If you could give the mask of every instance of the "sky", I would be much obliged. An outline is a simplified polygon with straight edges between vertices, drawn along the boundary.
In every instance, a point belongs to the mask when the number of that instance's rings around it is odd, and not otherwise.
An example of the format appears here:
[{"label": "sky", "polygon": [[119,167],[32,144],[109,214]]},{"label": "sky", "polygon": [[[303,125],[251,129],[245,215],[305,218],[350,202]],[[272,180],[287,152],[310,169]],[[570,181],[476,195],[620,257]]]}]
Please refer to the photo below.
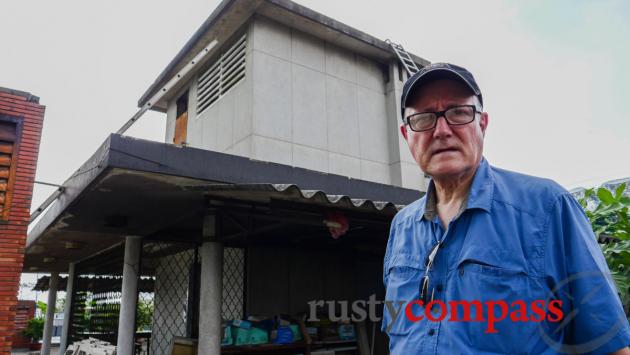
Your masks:
[{"label": "sky", "polygon": [[[383,40],[388,38],[403,45],[407,50],[431,61],[454,63],[468,68],[475,76],[484,95],[485,110],[489,113],[490,121],[485,140],[484,155],[493,165],[555,180],[567,188],[596,185],[608,180],[630,176],[630,116],[627,102],[630,95],[630,44],[630,1],[535,0],[531,1],[428,1],[298,0],[299,3]],[[61,184],[93,154],[110,133],[114,132],[137,111],[136,102],[158,75],[218,4],[217,0],[185,0],[179,1],[133,0],[90,1],[80,0],[48,1],[3,1],[0,7],[0,86],[26,91],[40,97],[46,112],[37,172],[37,181]],[[132,136],[164,142],[166,114],[149,112],[126,133]],[[40,205],[55,188],[36,185],[32,209]]]}]

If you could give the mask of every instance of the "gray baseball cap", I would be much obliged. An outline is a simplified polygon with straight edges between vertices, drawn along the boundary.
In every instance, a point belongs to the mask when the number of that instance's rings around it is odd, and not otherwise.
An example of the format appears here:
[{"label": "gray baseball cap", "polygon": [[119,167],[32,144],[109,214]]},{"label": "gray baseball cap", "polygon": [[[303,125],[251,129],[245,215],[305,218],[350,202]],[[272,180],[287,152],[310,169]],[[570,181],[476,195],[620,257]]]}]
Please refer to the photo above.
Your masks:
[{"label": "gray baseball cap", "polygon": [[475,95],[479,98],[481,104],[483,105],[483,101],[481,92],[472,74],[465,68],[449,63],[433,63],[422,68],[404,83],[401,99],[401,114],[403,122],[404,120],[404,112],[407,105],[407,101],[411,93],[416,90],[429,79],[447,78],[459,81],[463,83],[472,90]]}]

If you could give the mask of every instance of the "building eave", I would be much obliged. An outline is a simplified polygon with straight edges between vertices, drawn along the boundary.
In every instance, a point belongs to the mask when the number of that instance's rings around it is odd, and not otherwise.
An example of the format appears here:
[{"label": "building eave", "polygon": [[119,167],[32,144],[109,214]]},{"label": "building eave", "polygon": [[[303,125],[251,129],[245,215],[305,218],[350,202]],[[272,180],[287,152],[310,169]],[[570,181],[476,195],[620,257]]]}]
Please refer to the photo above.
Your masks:
[{"label": "building eave", "polygon": [[[64,271],[69,262],[76,262],[121,242],[125,235],[147,236],[170,227],[173,222],[188,218],[196,219],[203,210],[203,202],[206,197],[247,199],[264,197],[277,199],[284,198],[295,202],[374,216],[392,216],[401,205],[405,205],[423,196],[419,191],[274,163],[259,161],[243,157],[194,148],[182,147],[112,134],[90,159],[63,184],[64,192],[42,215],[28,234],[24,267],[26,271]],[[187,223],[185,228],[198,225]],[[72,247],[65,246],[68,242],[76,245]],[[222,188],[221,184],[233,184]]]}]

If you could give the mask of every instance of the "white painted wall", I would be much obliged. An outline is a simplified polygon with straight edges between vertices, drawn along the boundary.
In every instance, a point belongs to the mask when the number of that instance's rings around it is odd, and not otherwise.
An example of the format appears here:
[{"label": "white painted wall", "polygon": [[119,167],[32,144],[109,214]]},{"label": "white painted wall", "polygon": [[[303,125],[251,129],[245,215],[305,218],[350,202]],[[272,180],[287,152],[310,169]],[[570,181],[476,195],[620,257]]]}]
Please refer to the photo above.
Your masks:
[{"label": "white painted wall", "polygon": [[[416,165],[398,131],[400,120],[398,103],[403,82],[399,81],[396,63],[381,64],[307,34],[285,26],[263,17],[257,17],[247,25],[247,50],[246,77],[226,95],[196,118],[196,77],[190,87],[188,142],[190,146],[289,165],[371,181],[424,190],[425,186],[423,175]],[[175,112],[174,102],[169,104],[166,141],[171,143]]]}]

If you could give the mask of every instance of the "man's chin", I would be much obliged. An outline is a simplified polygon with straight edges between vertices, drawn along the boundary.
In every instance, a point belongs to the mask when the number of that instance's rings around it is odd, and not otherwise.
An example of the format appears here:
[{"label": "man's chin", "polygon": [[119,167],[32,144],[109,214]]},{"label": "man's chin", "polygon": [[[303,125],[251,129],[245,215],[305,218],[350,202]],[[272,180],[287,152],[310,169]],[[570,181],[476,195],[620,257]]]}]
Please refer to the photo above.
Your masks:
[{"label": "man's chin", "polygon": [[427,173],[434,178],[437,178],[453,176],[459,176],[468,169],[461,161],[453,160],[449,161],[440,162],[437,164],[431,164],[429,169],[427,169]]}]

